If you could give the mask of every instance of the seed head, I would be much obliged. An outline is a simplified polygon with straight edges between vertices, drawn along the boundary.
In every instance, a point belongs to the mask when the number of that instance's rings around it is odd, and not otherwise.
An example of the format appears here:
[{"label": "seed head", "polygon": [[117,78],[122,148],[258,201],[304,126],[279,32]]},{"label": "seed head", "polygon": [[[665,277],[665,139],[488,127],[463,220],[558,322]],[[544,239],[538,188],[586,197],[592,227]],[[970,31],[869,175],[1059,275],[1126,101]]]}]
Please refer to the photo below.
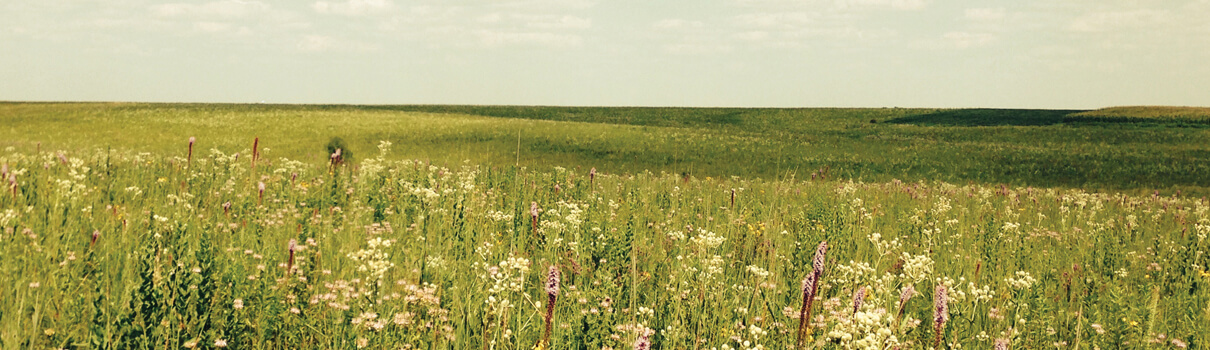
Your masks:
[{"label": "seed head", "polygon": [[560,281],[560,271],[556,265],[551,265],[548,270],[548,276],[545,287],[545,290],[548,295],[552,297],[557,297],[559,293]]},{"label": "seed head", "polygon": [[195,137],[190,137],[188,140],[190,146],[191,146],[195,143],[196,139]]}]

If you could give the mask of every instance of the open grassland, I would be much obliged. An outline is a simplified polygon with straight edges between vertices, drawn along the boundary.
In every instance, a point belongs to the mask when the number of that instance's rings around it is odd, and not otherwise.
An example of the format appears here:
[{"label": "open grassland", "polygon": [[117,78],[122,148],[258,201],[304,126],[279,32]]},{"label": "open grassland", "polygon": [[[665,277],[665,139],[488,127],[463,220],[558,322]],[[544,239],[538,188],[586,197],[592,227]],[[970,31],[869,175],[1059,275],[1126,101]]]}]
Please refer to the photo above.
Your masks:
[{"label": "open grassland", "polygon": [[1210,202],[1189,196],[1097,194],[1074,190],[896,181],[874,182],[697,178],[643,172],[630,175],[595,173],[588,169],[491,167],[463,164],[444,167],[408,160],[392,160],[389,143],[376,150],[362,150],[358,167],[241,156],[214,149],[160,151],[178,156],[100,150],[34,154],[6,151],[0,155],[7,184],[0,198],[0,344],[5,349],[353,348],[382,349],[794,349],[924,349],[929,348],[1098,349],[1210,348],[1210,257]]},{"label": "open grassland", "polygon": [[14,147],[23,152],[106,148],[182,156],[184,139],[196,136],[199,148],[248,153],[252,139],[258,136],[267,159],[290,158],[316,164],[327,160],[324,146],[333,137],[343,137],[354,156],[373,152],[378,140],[394,143],[393,159],[419,159],[452,166],[466,160],[486,166],[525,165],[542,168],[554,166],[594,167],[613,173],[659,172],[718,177],[731,176],[808,179],[826,169],[829,177],[870,181],[919,180],[1123,191],[1207,194],[1210,180],[1210,127],[1175,128],[1157,124],[1070,122],[1079,111],[965,109],[795,109],[430,106],[316,106],[91,103],[0,103],[0,147]]},{"label": "open grassland", "polygon": [[[277,349],[921,349],[936,348],[1210,349],[1210,241],[1210,129],[1197,124],[1086,116],[1127,112],[970,109],[733,109],[445,106],[305,106],[0,102],[0,348],[137,349],[222,348]],[[344,138],[339,158],[327,147],[333,137]]]},{"label": "open grassland", "polygon": [[1072,114],[1067,117],[1068,122],[1132,123],[1137,124],[1162,124],[1182,126],[1210,126],[1210,108],[1200,107],[1176,107],[1154,106],[1135,106],[1133,107],[1120,107],[1108,108]]}]

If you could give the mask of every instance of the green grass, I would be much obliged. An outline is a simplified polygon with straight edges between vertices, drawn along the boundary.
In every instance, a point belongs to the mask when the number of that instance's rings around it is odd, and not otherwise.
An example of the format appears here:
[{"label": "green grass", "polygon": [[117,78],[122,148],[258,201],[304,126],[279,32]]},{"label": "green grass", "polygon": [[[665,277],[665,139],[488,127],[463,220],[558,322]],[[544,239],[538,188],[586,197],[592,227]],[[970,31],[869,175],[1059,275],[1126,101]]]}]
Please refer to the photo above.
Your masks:
[{"label": "green grass", "polygon": [[[0,103],[0,348],[137,349],[219,348],[280,349],[631,349],[649,341],[652,349],[789,349],[798,344],[805,278],[812,275],[817,243],[828,242],[803,348],[991,348],[999,340],[1015,349],[1210,348],[1210,256],[1210,220],[1207,129],[1148,122],[1072,122],[1073,111],[960,109],[721,109],[438,106],[294,106],[178,104]],[[345,165],[332,165],[326,147],[333,136],[343,138],[353,156]],[[941,298],[947,300],[944,323],[934,323]],[[249,149],[259,136],[259,160]],[[188,137],[198,140],[189,155]]]},{"label": "green grass", "polygon": [[[1207,349],[1210,314],[1209,202],[1191,197],[1094,194],[1082,191],[937,183],[716,179],[686,179],[677,174],[591,175],[583,169],[532,170],[465,165],[448,168],[391,159],[385,146],[382,153],[363,152],[359,168],[241,158],[216,150],[198,150],[193,159],[99,150],[68,155],[0,153],[16,183],[0,194],[0,344],[3,348],[160,349],[229,347],[263,349],[331,348],[530,349],[544,339],[548,267],[561,271],[546,349],[629,349],[645,334],[655,349],[790,348],[797,342],[802,279],[810,274],[818,241],[829,245],[813,311],[818,323],[804,340],[809,349],[857,348],[865,338],[877,347],[927,348],[938,340],[947,348],[989,348],[1001,337],[1017,348],[1172,348],[1180,341],[1193,349]],[[947,288],[948,323],[935,325],[935,290]],[[854,313],[855,291],[864,286],[867,295]],[[918,293],[901,306],[901,292],[910,286]],[[291,264],[290,240],[297,245]]]},{"label": "green grass", "polygon": [[394,142],[397,158],[421,159],[451,166],[465,160],[489,166],[523,165],[596,167],[610,173],[633,173],[646,170],[711,177],[809,178],[825,167],[831,177],[871,181],[922,180],[1143,192],[1155,189],[1205,194],[1210,186],[1210,128],[1169,128],[1152,124],[1069,122],[1076,111],[960,109],[786,109],[452,106],[355,106],[166,104],[50,104],[0,103],[0,146],[13,146],[26,152],[59,149],[88,149],[96,146],[183,156],[187,137],[197,136],[199,147],[235,152],[250,148],[253,137],[259,137],[270,159],[284,157],[312,162],[325,162],[324,145],[333,137],[345,138],[354,154],[371,153],[379,139]]},{"label": "green grass", "polygon": [[1064,120],[1072,123],[1088,122],[1097,123],[1157,124],[1190,127],[1203,127],[1210,126],[1210,108],[1200,107],[1137,106],[1128,107],[1113,107],[1071,114]]}]

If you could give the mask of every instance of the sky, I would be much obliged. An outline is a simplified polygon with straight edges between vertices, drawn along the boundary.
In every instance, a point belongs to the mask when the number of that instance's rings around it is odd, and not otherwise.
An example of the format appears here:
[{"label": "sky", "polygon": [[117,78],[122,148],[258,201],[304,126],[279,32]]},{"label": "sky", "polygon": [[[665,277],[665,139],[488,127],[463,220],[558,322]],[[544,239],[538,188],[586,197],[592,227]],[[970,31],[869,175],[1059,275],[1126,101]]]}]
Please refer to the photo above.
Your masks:
[{"label": "sky", "polygon": [[1022,0],[1000,1],[886,0],[326,0],[317,1],[219,0],[168,2],[133,0],[0,0],[0,101],[102,101],[386,104],[470,104],[615,106],[1095,108],[1126,105],[1210,106],[1210,0]]}]

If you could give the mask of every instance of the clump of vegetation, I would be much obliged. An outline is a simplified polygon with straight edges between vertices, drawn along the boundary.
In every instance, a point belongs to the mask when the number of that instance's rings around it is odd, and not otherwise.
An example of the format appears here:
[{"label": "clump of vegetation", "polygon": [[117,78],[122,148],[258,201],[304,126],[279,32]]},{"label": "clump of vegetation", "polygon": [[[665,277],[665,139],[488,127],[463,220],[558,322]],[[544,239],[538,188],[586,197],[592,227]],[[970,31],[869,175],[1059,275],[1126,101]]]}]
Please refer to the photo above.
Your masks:
[{"label": "clump of vegetation", "polygon": [[331,164],[336,165],[342,165],[348,163],[353,163],[355,159],[353,153],[341,137],[332,137],[325,146],[326,151],[329,156]]}]

